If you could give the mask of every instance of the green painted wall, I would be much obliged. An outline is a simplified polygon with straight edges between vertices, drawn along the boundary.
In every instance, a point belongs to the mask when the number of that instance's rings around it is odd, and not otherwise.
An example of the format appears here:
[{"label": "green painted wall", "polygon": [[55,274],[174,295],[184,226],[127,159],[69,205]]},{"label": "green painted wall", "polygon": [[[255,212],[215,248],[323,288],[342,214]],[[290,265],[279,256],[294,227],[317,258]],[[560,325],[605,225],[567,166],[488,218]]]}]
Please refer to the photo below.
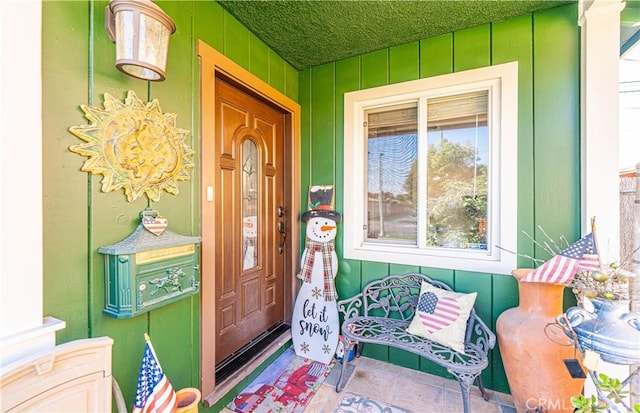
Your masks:
[{"label": "green painted wall", "polygon": [[[519,61],[519,97],[518,156],[518,173],[518,229],[541,238],[538,226],[544,228],[554,240],[563,235],[572,240],[579,236],[579,29],[576,23],[577,9],[574,4],[518,17],[494,24],[475,27],[314,67],[300,72],[299,97],[303,110],[302,137],[302,166],[301,189],[313,184],[336,184],[336,210],[343,211],[343,127],[344,93],[352,91],[513,61]],[[345,298],[356,294],[366,282],[394,273],[419,271],[446,282],[460,292],[478,291],[476,307],[479,314],[495,332],[496,318],[506,309],[518,305],[517,285],[512,276],[341,259],[343,240],[340,233],[336,242],[340,264],[337,285],[339,295]],[[408,367],[442,375],[448,373],[409,353],[368,344],[364,349],[365,355]],[[509,391],[498,349],[492,353],[491,366],[483,374],[484,385],[504,393]],[[521,233],[517,250],[522,254],[537,255],[531,242]],[[302,191],[301,205],[306,205],[306,192]],[[528,260],[520,259],[519,265],[530,266]]]},{"label": "green painted wall", "polygon": [[[144,347],[144,333],[149,332],[163,368],[175,389],[199,385],[199,296],[187,298],[135,318],[117,320],[101,314],[104,306],[103,258],[96,250],[101,246],[112,244],[128,236],[139,225],[139,212],[149,204],[145,196],[129,204],[123,191],[103,193],[101,189],[101,175],[93,176],[79,170],[86,159],[69,151],[68,147],[82,142],[68,131],[69,126],[89,124],[79,106],[84,104],[101,108],[105,91],[121,101],[131,89],[144,101],[158,99],[163,113],[177,113],[177,127],[190,130],[188,140],[196,152],[196,166],[190,173],[192,180],[180,182],[178,196],[164,193],[158,203],[149,203],[168,219],[171,231],[187,235],[200,235],[199,208],[199,64],[196,52],[196,40],[201,39],[292,99],[298,100],[298,72],[277,55],[212,0],[155,1],[176,22],[177,30],[171,37],[166,81],[152,83],[128,77],[117,70],[114,65],[115,49],[104,28],[104,11],[109,1],[82,1],[43,1],[43,69],[44,273],[44,313],[66,321],[66,328],[56,336],[59,343],[88,337],[109,336],[114,339],[113,358],[113,374],[124,393],[127,405],[131,407]],[[220,411],[215,405],[209,411]]]}]

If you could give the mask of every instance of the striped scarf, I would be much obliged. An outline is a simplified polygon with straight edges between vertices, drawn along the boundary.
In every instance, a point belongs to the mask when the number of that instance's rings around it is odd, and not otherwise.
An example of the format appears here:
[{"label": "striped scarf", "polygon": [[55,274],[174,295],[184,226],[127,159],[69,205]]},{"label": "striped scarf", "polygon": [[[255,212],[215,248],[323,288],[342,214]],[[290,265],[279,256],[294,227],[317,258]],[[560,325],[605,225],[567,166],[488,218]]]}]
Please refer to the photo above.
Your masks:
[{"label": "striped scarf", "polygon": [[306,242],[306,251],[305,258],[301,266],[301,270],[297,277],[306,282],[311,282],[312,271],[315,259],[315,252],[321,251],[322,255],[324,278],[324,295],[325,301],[334,301],[338,298],[335,288],[332,270],[332,253],[334,250],[334,242],[333,240],[323,243],[311,240],[307,237]]}]

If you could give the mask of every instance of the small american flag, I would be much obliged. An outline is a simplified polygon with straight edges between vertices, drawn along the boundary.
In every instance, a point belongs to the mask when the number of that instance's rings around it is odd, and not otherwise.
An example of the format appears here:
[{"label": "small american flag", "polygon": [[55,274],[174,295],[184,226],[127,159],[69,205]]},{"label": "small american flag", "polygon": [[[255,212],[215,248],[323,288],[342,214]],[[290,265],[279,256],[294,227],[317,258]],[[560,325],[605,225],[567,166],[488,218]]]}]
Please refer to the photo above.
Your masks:
[{"label": "small american flag", "polygon": [[585,248],[583,256],[579,263],[579,267],[578,270],[582,270],[589,271],[599,270],[601,266],[600,263],[599,256],[593,233],[589,233],[588,235],[583,238],[584,240],[586,237],[585,244]]},{"label": "small american flag", "polygon": [[[565,284],[571,281],[574,277],[577,271],[582,268],[585,251],[589,248],[592,254],[595,254],[595,261],[598,262],[597,253],[593,239],[593,232],[585,236],[522,278],[523,282],[542,282],[560,284]],[[592,260],[588,259],[584,265],[592,265]]]},{"label": "small american flag", "polygon": [[176,394],[172,386],[163,372],[151,343],[148,339],[147,341],[139,376],[134,405],[132,413],[162,413],[175,411],[177,407],[177,401]]},{"label": "small american flag", "polygon": [[448,326],[456,320],[460,313],[460,308],[456,299],[449,297],[439,297],[432,292],[426,292],[420,296],[419,302],[417,308],[420,319],[422,323],[430,334]]}]

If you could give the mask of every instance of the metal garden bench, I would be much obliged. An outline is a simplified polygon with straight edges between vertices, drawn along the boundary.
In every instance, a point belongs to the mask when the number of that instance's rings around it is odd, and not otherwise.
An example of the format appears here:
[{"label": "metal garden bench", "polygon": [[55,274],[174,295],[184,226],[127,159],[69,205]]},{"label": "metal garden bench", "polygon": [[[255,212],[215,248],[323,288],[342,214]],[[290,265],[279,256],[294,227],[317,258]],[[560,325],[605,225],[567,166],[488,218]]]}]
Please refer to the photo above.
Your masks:
[{"label": "metal garden bench", "polygon": [[[373,343],[409,351],[443,367],[458,380],[462,393],[464,412],[470,412],[470,391],[475,379],[485,401],[490,398],[483,387],[480,374],[488,365],[488,353],[495,346],[496,336],[476,314],[472,308],[467,324],[464,343],[465,353],[457,352],[451,348],[407,332],[406,330],[413,318],[418,301],[422,280],[436,287],[452,291],[448,285],[418,273],[408,273],[403,275],[391,275],[379,280],[374,281],[365,286],[362,292],[351,298],[338,301],[338,310],[345,317],[341,329],[345,344],[345,356],[358,344],[355,356],[360,356],[363,343]],[[343,357],[341,375],[336,388],[336,392],[341,392],[345,386],[348,357]]]}]

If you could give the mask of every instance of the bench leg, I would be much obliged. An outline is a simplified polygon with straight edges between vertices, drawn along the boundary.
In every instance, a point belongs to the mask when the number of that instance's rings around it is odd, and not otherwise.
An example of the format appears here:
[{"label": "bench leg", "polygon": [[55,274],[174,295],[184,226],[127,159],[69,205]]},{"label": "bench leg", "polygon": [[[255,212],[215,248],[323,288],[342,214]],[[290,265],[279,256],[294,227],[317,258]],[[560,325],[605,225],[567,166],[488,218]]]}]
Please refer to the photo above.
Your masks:
[{"label": "bench leg", "polygon": [[340,376],[337,384],[336,385],[336,392],[341,392],[344,388],[346,380],[346,374],[349,361],[349,357],[348,356],[351,351],[356,343],[349,340],[345,340],[345,348],[344,355],[342,359],[342,364]]},{"label": "bench leg", "polygon": [[476,380],[478,387],[481,392],[482,396],[485,401],[489,401],[490,398],[489,395],[483,385],[482,380],[480,375],[478,375]]},{"label": "bench leg", "polygon": [[462,397],[463,401],[463,409],[464,413],[470,413],[470,392],[476,375],[472,374],[459,373],[449,370],[449,374],[450,373],[455,376],[459,383],[461,390]]}]

